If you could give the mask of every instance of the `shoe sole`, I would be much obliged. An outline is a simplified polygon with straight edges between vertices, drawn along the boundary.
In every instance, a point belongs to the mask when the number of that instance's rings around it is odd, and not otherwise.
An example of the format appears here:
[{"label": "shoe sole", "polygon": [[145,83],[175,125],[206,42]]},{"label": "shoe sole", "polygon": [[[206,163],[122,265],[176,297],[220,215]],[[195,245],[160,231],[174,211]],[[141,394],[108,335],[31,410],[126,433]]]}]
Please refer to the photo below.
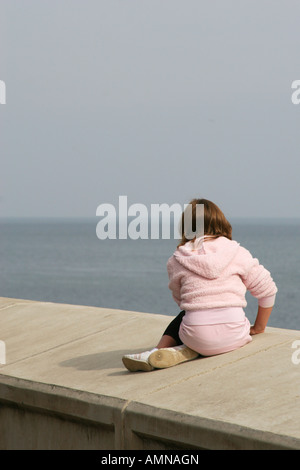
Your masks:
[{"label": "shoe sole", "polygon": [[197,358],[200,355],[188,348],[181,351],[173,351],[167,348],[163,348],[154,352],[150,355],[148,360],[151,366],[158,369],[171,367],[184,362],[190,361]]},{"label": "shoe sole", "polygon": [[128,370],[132,372],[141,371],[152,371],[153,369],[153,367],[147,362],[129,358],[123,356],[122,361],[124,365]]}]

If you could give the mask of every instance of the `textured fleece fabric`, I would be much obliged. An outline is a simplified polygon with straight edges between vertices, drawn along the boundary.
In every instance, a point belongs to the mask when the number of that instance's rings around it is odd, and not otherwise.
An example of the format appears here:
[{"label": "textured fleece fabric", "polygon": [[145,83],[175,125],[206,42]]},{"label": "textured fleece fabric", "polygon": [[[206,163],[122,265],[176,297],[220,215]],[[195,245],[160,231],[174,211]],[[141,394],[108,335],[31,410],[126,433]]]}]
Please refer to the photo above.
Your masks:
[{"label": "textured fleece fabric", "polygon": [[198,239],[194,242],[190,241],[177,249],[167,263],[167,267],[169,278],[169,285],[175,302],[179,305],[180,309],[191,312],[203,309],[209,309],[229,307],[246,307],[247,303],[245,296],[247,290],[258,299],[275,298],[277,287],[270,274],[249,251],[236,242],[223,237],[219,237],[215,239]]}]

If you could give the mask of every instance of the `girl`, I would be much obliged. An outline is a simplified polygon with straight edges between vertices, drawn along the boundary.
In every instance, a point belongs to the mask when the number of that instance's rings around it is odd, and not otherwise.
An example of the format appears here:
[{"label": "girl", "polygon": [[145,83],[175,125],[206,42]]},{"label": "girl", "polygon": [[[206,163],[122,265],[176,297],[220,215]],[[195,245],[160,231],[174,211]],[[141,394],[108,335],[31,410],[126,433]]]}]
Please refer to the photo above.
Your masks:
[{"label": "girl", "polygon": [[[122,362],[129,371],[148,370],[169,367],[200,356],[210,356],[225,353],[244,346],[252,340],[252,335],[263,333],[275,302],[277,288],[270,274],[250,252],[232,240],[232,228],[221,210],[213,203],[205,199],[194,199],[190,202],[192,209],[192,226],[194,230],[197,225],[197,204],[202,204],[204,208],[204,236],[196,236],[191,240],[187,235],[184,227],[185,211],[182,215],[181,232],[182,238],[173,256],[168,260],[167,267],[169,278],[169,286],[175,301],[182,311],[168,326],[155,349],[143,353],[123,356]],[[254,326],[251,327],[243,309],[247,304],[245,296],[247,290],[258,299],[258,310]]]}]

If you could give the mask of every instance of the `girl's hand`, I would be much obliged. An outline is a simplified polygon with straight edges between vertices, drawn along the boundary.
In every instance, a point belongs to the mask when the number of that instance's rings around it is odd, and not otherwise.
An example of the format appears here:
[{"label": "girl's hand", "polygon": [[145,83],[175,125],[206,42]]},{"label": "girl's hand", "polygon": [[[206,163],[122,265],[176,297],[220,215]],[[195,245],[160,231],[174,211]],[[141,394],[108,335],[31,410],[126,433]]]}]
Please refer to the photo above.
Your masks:
[{"label": "girl's hand", "polygon": [[254,335],[264,333],[265,329],[273,307],[264,308],[260,306],[259,305],[257,316],[254,324],[250,329],[250,335]]},{"label": "girl's hand", "polygon": [[253,326],[251,326],[250,329],[250,335],[253,336],[251,335],[255,335],[259,334],[264,333],[265,329],[259,330],[257,329]]}]

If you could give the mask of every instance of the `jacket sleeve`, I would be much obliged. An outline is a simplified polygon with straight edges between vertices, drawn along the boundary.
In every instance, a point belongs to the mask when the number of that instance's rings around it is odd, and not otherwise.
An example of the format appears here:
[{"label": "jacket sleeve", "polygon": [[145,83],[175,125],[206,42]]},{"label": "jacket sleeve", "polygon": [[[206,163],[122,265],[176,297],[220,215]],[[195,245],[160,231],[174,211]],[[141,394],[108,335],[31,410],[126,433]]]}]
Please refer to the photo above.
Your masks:
[{"label": "jacket sleeve", "polygon": [[245,261],[244,266],[243,272],[241,277],[247,289],[254,297],[258,299],[262,299],[274,296],[277,292],[277,287],[270,273],[264,266],[260,264],[257,258],[253,258],[248,250],[243,249],[243,257]]},{"label": "jacket sleeve", "polygon": [[169,282],[168,286],[171,291],[172,291],[172,295],[175,302],[180,306],[181,298],[181,277],[176,266],[178,264],[173,255],[168,261],[167,264],[167,269],[169,278]]}]

